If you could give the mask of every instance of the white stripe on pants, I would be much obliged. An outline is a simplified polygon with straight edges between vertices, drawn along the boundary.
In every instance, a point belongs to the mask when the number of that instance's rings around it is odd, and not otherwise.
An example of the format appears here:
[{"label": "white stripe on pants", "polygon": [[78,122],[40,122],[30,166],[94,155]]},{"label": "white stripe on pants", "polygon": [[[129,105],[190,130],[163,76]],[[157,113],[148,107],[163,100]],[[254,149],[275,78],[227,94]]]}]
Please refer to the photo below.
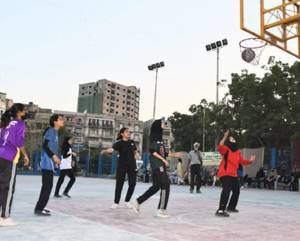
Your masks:
[{"label": "white stripe on pants", "polygon": [[14,181],[15,183],[16,174],[16,170],[17,164],[15,163],[13,163],[12,171],[10,181],[8,194],[6,203],[5,216],[7,219],[10,215],[10,204],[12,200],[13,195]]}]

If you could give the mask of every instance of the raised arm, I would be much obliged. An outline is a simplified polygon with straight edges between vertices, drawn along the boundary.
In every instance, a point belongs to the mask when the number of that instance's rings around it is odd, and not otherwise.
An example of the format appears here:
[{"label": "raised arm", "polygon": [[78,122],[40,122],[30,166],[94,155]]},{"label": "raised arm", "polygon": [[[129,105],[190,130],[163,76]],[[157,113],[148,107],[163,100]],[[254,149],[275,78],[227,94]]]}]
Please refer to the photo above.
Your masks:
[{"label": "raised arm", "polygon": [[225,142],[229,135],[229,131],[227,130],[224,134],[224,135],[220,142],[219,141],[219,146],[224,146]]}]

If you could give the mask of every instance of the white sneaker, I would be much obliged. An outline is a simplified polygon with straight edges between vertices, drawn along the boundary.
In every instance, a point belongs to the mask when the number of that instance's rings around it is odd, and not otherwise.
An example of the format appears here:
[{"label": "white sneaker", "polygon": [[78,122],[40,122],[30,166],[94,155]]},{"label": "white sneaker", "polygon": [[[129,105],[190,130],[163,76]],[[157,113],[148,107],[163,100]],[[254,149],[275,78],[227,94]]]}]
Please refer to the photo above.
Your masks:
[{"label": "white sneaker", "polygon": [[10,227],[15,226],[18,224],[14,222],[12,218],[0,218],[0,227]]},{"label": "white sneaker", "polygon": [[126,208],[131,209],[133,208],[133,205],[129,202],[125,202],[124,204]]},{"label": "white sneaker", "polygon": [[140,211],[140,205],[137,201],[136,199],[132,205],[132,209],[137,213],[141,212]]},{"label": "white sneaker", "polygon": [[168,218],[171,216],[167,214],[166,215],[165,210],[159,209],[154,213],[154,217],[163,218]]},{"label": "white sneaker", "polygon": [[119,208],[119,204],[114,203],[110,208],[111,209],[115,209]]}]

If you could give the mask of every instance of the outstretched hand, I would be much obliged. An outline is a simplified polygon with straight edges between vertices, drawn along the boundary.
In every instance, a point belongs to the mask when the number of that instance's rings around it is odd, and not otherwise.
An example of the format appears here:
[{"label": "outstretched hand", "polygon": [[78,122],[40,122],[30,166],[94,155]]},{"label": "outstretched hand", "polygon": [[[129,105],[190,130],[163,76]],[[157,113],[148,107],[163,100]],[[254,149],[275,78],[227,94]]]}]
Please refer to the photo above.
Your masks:
[{"label": "outstretched hand", "polygon": [[250,162],[252,162],[256,161],[256,156],[255,155],[251,155],[250,160]]}]

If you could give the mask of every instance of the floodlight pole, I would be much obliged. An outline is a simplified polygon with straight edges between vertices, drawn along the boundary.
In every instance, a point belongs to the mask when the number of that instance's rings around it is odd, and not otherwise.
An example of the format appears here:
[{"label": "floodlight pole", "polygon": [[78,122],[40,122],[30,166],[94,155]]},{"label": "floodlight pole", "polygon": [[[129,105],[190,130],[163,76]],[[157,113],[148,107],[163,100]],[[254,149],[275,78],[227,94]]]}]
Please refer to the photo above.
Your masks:
[{"label": "floodlight pole", "polygon": [[218,107],[219,103],[219,70],[220,54],[220,50],[221,49],[217,48],[217,69],[216,84],[216,104]]},{"label": "floodlight pole", "polygon": [[154,99],[153,114],[153,120],[155,119],[156,109],[157,92],[157,87],[158,73],[158,68],[155,69],[156,73],[155,84]]}]

